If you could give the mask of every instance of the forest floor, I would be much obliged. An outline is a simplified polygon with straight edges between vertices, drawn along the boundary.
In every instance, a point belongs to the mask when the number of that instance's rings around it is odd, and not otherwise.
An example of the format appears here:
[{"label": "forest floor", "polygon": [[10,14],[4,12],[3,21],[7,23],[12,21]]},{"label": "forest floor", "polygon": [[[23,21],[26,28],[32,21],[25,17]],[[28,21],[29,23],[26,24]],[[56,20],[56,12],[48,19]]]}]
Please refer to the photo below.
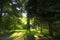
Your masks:
[{"label": "forest floor", "polygon": [[24,35],[26,31],[25,30],[23,31],[22,29],[22,32],[18,30],[17,32],[17,30],[12,32],[11,31],[9,32],[4,32],[6,31],[2,32],[4,31],[0,32],[0,40],[22,40]]},{"label": "forest floor", "polygon": [[[0,31],[0,40],[24,40],[26,36],[26,30],[14,30],[10,31]],[[36,32],[31,33],[34,34]],[[34,29],[33,31],[35,31]]]},{"label": "forest floor", "polygon": [[[2,32],[4,31],[0,32],[0,40],[25,40],[26,38],[26,30],[15,30],[11,31],[8,31],[4,32],[6,31]],[[38,33],[40,33],[40,31],[39,30],[35,31],[37,30],[31,30],[31,34],[33,34],[36,39],[37,40],[42,37],[44,38],[42,39],[46,39],[48,38],[43,35]],[[29,33],[29,35],[30,35],[30,34]],[[40,36],[39,37],[39,35],[40,35]]]}]

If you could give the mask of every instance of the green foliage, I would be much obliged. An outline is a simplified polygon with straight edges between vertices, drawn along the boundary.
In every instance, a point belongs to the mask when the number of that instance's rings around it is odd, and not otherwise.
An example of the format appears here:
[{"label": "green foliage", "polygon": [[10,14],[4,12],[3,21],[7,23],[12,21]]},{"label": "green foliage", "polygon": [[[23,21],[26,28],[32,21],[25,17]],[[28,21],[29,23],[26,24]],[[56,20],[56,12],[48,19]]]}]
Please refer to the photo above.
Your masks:
[{"label": "green foliage", "polygon": [[[35,34],[38,34],[41,33],[42,30],[43,34],[48,35],[50,31],[50,34],[52,33],[54,36],[60,35],[60,5],[59,4],[60,4],[60,1],[59,0],[16,0],[14,2],[17,2],[14,5],[13,0],[12,1],[11,0],[2,0],[0,1],[1,4],[0,4],[0,8],[1,10],[0,10],[1,12],[0,12],[0,18],[2,18],[2,20],[0,19],[0,26],[2,22],[2,27],[0,27],[0,31],[2,29],[2,30],[7,30],[10,31],[13,30],[16,31],[16,30],[19,30],[21,32],[20,30],[23,30],[22,32],[24,32],[24,29],[26,29],[28,33],[26,33],[27,37],[29,37],[30,39],[33,38],[33,37]],[[24,13],[25,11],[27,11],[27,16],[25,17],[25,16],[24,17],[22,13]],[[42,24],[42,26],[40,24]],[[3,21],[1,22],[1,21]],[[37,29],[39,29],[37,30]],[[3,15],[3,16],[2,15]],[[27,29],[28,29],[28,30]],[[2,32],[3,32],[3,31]]]}]

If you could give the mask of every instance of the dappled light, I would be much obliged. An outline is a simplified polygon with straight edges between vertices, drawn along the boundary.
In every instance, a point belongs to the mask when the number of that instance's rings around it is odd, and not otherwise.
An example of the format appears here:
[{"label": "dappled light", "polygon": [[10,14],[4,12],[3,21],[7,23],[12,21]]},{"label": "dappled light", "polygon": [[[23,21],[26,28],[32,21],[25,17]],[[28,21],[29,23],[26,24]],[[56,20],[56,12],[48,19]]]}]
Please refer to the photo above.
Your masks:
[{"label": "dappled light", "polygon": [[0,0],[0,40],[60,40],[60,7],[59,4],[60,6],[60,1],[58,0]]}]

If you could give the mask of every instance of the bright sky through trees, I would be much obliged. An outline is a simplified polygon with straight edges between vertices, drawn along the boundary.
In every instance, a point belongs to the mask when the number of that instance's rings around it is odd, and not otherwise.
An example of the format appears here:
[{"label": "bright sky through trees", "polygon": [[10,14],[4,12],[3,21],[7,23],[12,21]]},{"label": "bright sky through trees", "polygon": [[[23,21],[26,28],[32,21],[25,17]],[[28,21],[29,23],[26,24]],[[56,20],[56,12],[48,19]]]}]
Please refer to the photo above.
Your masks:
[{"label": "bright sky through trees", "polygon": [[27,16],[27,12],[25,12],[27,11],[23,12],[23,16]]}]

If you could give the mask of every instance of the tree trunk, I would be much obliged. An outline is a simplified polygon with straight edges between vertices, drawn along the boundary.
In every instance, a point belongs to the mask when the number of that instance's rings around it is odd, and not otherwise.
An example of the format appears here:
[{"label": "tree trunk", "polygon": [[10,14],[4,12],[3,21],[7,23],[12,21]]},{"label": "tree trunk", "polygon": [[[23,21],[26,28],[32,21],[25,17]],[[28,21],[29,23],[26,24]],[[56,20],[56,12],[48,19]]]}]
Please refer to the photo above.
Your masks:
[{"label": "tree trunk", "polygon": [[53,27],[52,29],[53,25],[52,27],[52,22],[50,22],[48,23],[49,27],[49,35],[52,36],[53,36]]},{"label": "tree trunk", "polygon": [[42,31],[43,24],[40,24],[41,30],[41,35],[43,32],[42,33],[43,29]]},{"label": "tree trunk", "polygon": [[0,13],[0,27],[2,27],[2,13]]},{"label": "tree trunk", "polygon": [[30,14],[28,12],[27,17],[27,30],[30,30]]},{"label": "tree trunk", "polygon": [[2,29],[2,14],[3,8],[3,4],[1,2],[0,7],[0,29]]}]

